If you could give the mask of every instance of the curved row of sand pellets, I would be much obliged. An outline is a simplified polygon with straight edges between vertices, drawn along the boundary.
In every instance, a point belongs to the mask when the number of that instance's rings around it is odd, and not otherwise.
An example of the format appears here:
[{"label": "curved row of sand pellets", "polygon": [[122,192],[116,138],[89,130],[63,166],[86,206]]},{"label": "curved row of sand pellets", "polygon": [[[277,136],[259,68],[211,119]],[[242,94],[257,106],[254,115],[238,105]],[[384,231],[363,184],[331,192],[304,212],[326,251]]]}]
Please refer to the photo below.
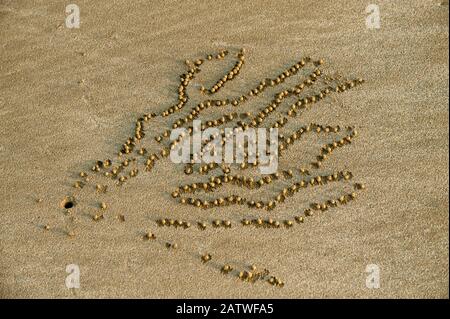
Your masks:
[{"label": "curved row of sand pellets", "polygon": [[[169,138],[172,129],[184,127],[191,136],[194,132],[192,121],[202,119],[202,128],[217,127],[220,131],[220,138],[224,144],[229,137],[225,133],[224,127],[232,128],[234,132],[244,132],[250,128],[266,127],[270,130],[276,128],[281,131],[288,121],[297,121],[302,112],[312,109],[333,94],[339,94],[362,84],[363,79],[348,79],[326,75],[321,68],[324,62],[306,57],[291,65],[273,78],[265,78],[244,94],[224,99],[212,99],[214,95],[223,90],[227,83],[238,76],[246,62],[244,49],[234,53],[236,58],[232,67],[209,87],[201,86],[199,91],[208,98],[192,106],[187,114],[177,116],[190,102],[187,89],[201,71],[204,64],[226,59],[232,55],[227,49],[193,61],[186,61],[187,71],[180,76],[177,102],[161,112],[145,114],[137,119],[134,126],[134,134],[123,143],[114,159],[98,160],[92,166],[91,173],[80,172],[78,180],[72,185],[78,189],[87,187],[100,194],[129,182],[139,174],[151,174],[158,162],[168,158],[170,151],[178,147],[185,136],[172,141]],[[184,229],[195,227],[204,230],[210,227],[230,228],[235,226],[247,227],[286,229],[302,223],[316,212],[326,211],[351,203],[365,187],[362,183],[353,182],[354,176],[350,171],[336,171],[324,174],[317,171],[337,149],[350,145],[357,136],[357,131],[353,126],[343,127],[312,123],[299,126],[290,135],[279,134],[278,154],[281,158],[292,146],[306,134],[323,134],[335,136],[332,142],[322,145],[314,161],[306,165],[287,169],[280,169],[274,174],[256,177],[246,176],[240,173],[251,167],[258,167],[259,162],[234,164],[196,163],[196,158],[203,154],[191,154],[191,163],[184,164],[184,174],[197,174],[204,177],[193,183],[181,185],[177,188],[169,191],[173,199],[181,204],[203,209],[211,209],[233,205],[242,205],[258,211],[272,211],[283,205],[286,199],[309,188],[318,188],[331,183],[350,183],[352,190],[319,202],[313,202],[304,211],[296,213],[289,219],[280,219],[268,217],[244,218],[238,221],[216,219],[208,222],[204,220],[189,221],[173,219],[169,216],[155,220],[161,231],[166,227],[178,227]],[[285,282],[270,274],[268,269],[258,270],[255,265],[246,270],[235,271],[233,265],[225,264],[221,268],[223,274],[232,274],[247,282],[265,281],[281,288]],[[241,107],[263,93],[276,88],[300,72],[300,78],[294,86],[280,89],[272,95],[272,99],[263,108],[249,112],[242,111]],[[281,179],[287,183],[282,190],[270,198],[243,197],[241,188],[251,192],[264,188],[269,188],[272,183]],[[147,137],[147,128],[161,117],[175,118],[167,129],[154,136]],[[224,112],[220,117],[205,118],[202,113],[209,109],[221,109],[227,107],[235,108],[232,112]],[[110,205],[99,201],[99,208],[92,215],[93,222],[102,220]],[[156,141],[160,147],[158,151],[151,152],[141,145],[146,138]],[[224,184],[236,190],[231,196],[213,196]],[[67,209],[82,198],[67,197],[62,205]],[[104,177],[106,183],[92,183],[90,173]],[[158,237],[153,231],[146,231],[143,239],[151,241]],[[206,265],[213,257],[209,252],[199,257]],[[168,249],[178,249],[178,243],[166,243]],[[125,216],[119,215],[118,219],[125,222]],[[69,236],[74,236],[74,232],[68,232]],[[247,152],[243,158],[249,158]],[[211,139],[202,144],[207,145]]]}]

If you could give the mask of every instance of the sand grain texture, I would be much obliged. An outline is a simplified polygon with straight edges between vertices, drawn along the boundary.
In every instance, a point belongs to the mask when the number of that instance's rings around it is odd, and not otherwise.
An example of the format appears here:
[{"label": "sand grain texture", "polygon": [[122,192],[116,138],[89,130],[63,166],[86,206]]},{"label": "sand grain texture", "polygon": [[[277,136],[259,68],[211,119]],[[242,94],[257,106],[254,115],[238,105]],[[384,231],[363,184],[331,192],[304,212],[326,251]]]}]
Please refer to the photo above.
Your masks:
[{"label": "sand grain texture", "polygon": [[[247,1],[241,4],[186,1],[75,1],[81,10],[81,29],[67,29],[64,25],[65,5],[59,1],[4,1],[0,2],[0,171],[2,177],[0,207],[0,296],[9,298],[20,297],[139,297],[274,298],[337,297],[350,298],[407,297],[448,298],[448,79],[448,6],[435,1],[380,1],[381,30],[367,30],[365,23],[366,1],[327,1],[320,5],[315,1]],[[59,205],[64,196],[75,193],[72,183],[77,173],[88,168],[94,160],[109,157],[132,132],[133,122],[141,113],[164,110],[175,101],[178,76],[184,71],[183,61],[225,48],[236,49],[247,48],[247,60],[241,75],[223,91],[237,93],[270,74],[274,75],[301,56],[324,57],[328,69],[346,75],[363,77],[367,83],[328,102],[330,111],[311,112],[304,121],[356,126],[361,134],[353,144],[330,159],[330,166],[351,170],[368,188],[352,205],[313,218],[300,227],[278,231],[235,228],[188,231],[156,228],[154,220],[167,214],[182,219],[206,216],[237,220],[247,211],[243,208],[223,208],[206,212],[177,204],[168,195],[183,180],[182,168],[165,161],[150,174],[137,177],[131,184],[103,197],[111,206],[111,215],[97,224],[85,215],[92,206],[77,212],[78,220],[70,223]],[[222,275],[215,267],[202,265],[197,254],[208,251],[218,263],[256,264],[269,268],[287,284],[281,289],[262,283],[251,285]],[[73,263],[81,267],[81,289],[70,290],[65,287],[66,265]],[[291,199],[273,213],[285,219],[307,203],[307,198],[299,196]],[[378,264],[381,269],[381,289],[366,289],[366,264]],[[179,242],[180,249],[170,252],[161,244],[141,241],[142,233],[151,228],[162,240]],[[71,240],[64,235],[66,228],[73,228],[77,235]],[[215,78],[227,68],[211,68]],[[114,220],[114,213],[127,217],[123,223]],[[52,231],[44,232],[41,225],[52,224]],[[296,161],[296,154],[291,154],[284,160]],[[165,126],[166,122],[153,129],[155,133]]]}]

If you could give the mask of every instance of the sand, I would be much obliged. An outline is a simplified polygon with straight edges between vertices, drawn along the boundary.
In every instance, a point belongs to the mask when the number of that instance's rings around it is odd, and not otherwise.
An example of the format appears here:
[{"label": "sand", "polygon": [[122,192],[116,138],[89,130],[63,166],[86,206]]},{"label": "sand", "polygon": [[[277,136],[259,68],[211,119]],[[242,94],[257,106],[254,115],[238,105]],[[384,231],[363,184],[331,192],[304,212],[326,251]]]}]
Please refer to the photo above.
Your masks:
[{"label": "sand", "polygon": [[[87,298],[110,297],[163,298],[448,298],[448,221],[449,217],[448,194],[448,4],[437,1],[380,1],[381,29],[368,30],[365,23],[367,1],[329,1],[320,5],[315,1],[267,1],[212,3],[196,1],[78,1],[82,23],[79,29],[69,29],[64,26],[65,5],[59,1],[0,1],[0,113],[2,121],[0,139],[1,182],[0,215],[0,295],[4,298]],[[301,57],[307,55],[325,59],[327,71],[366,79],[365,84],[326,101],[327,107],[311,110],[302,121],[356,126],[360,134],[353,144],[336,153],[327,163],[328,169],[349,169],[367,188],[358,199],[345,207],[311,217],[303,225],[284,230],[266,230],[235,227],[229,229],[185,230],[156,227],[155,219],[166,216],[188,220],[227,218],[236,223],[244,216],[256,214],[242,206],[204,211],[179,204],[170,197],[170,191],[179,185],[199,178],[184,176],[182,167],[164,160],[152,173],[139,175],[132,182],[100,197],[110,205],[104,220],[96,223],[89,218],[99,199],[74,189],[72,185],[79,171],[89,169],[94,160],[112,157],[120,145],[133,131],[134,121],[145,112],[159,112],[175,103],[178,75],[184,72],[183,61],[222,49],[234,50],[245,47],[247,60],[240,76],[227,87],[227,94],[241,93],[264,77],[273,76]],[[249,284],[220,273],[218,266],[229,262],[241,268],[253,264],[268,268],[287,283],[282,289],[263,282]],[[293,197],[270,214],[282,220],[304,209],[313,197],[319,200],[337,189],[333,187]],[[69,289],[65,286],[66,268],[71,263],[80,267],[80,289]],[[380,269],[380,289],[366,288],[367,264],[377,264]],[[311,154],[298,145],[283,160],[283,164],[307,162]],[[59,204],[68,194],[84,200],[73,209],[73,221]],[[225,63],[212,68],[203,79],[209,83],[230,66]],[[141,239],[148,229],[158,234],[158,240],[150,243]],[[212,254],[214,263],[203,265],[198,256],[206,251]],[[170,120],[155,123],[149,134],[160,132]],[[178,242],[178,250],[166,250],[165,241]],[[124,214],[125,222],[115,220],[116,214]],[[72,239],[65,234],[68,229],[76,234]],[[46,223],[52,227],[49,232],[42,229]]]}]

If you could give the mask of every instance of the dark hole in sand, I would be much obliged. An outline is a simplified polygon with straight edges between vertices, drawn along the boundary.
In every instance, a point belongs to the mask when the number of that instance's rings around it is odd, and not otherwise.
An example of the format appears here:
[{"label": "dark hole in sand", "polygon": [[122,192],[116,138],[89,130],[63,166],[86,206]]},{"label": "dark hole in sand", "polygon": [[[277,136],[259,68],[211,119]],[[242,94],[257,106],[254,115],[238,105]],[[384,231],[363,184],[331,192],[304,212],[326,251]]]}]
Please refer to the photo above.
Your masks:
[{"label": "dark hole in sand", "polygon": [[64,203],[64,208],[69,209],[73,207],[74,205],[75,204],[71,201],[66,201],[68,202]]},{"label": "dark hole in sand", "polygon": [[76,204],[75,200],[72,196],[68,196],[64,198],[60,205],[61,205],[62,208],[67,209],[73,208]]}]

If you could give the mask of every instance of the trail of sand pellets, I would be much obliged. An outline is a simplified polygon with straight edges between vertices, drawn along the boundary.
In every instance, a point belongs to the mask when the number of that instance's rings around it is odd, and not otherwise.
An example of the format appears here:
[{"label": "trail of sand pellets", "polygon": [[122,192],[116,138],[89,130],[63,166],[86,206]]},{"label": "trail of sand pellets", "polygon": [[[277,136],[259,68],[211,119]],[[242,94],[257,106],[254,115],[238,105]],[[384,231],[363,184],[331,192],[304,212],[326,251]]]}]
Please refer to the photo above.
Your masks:
[{"label": "trail of sand pellets", "polygon": [[[324,63],[322,59],[314,60],[309,57],[302,58],[274,77],[265,78],[243,94],[226,98],[214,99],[217,93],[224,91],[228,83],[240,75],[246,62],[243,48],[234,54],[226,50],[191,61],[186,61],[187,70],[179,77],[178,96],[176,103],[160,112],[144,114],[137,119],[134,125],[134,134],[123,143],[115,156],[95,161],[90,169],[79,173],[79,178],[72,184],[77,190],[88,189],[100,195],[132,181],[139,174],[157,174],[157,163],[168,159],[170,152],[181,145],[186,135],[170,141],[171,129],[186,128],[189,136],[194,134],[193,120],[202,119],[201,130],[215,126],[220,129],[219,139],[225,144],[230,137],[223,128],[232,128],[232,132],[244,132],[251,128],[265,127],[270,130],[275,128],[282,132],[278,137],[278,156],[283,157],[296,142],[311,134],[328,137],[328,142],[319,147],[314,161],[293,167],[280,169],[276,173],[254,177],[242,175],[246,169],[259,167],[258,157],[255,163],[244,162],[239,164],[196,163],[196,159],[203,154],[191,154],[191,163],[174,165],[184,165],[184,173],[188,175],[195,174],[199,176],[198,182],[181,185],[175,189],[166,190],[181,206],[186,205],[205,210],[234,205],[243,205],[250,210],[261,211],[275,211],[290,197],[300,196],[303,191],[310,188],[316,189],[332,183],[342,184],[343,188],[341,195],[318,202],[311,202],[309,207],[287,219],[265,216],[249,218],[243,215],[241,220],[219,219],[210,220],[206,214],[204,220],[178,220],[168,216],[155,220],[159,233],[167,226],[186,230],[192,227],[205,231],[208,227],[217,228],[248,227],[286,229],[302,224],[316,213],[323,212],[349,204],[357,198],[359,192],[365,188],[363,183],[353,182],[354,175],[349,171],[318,172],[326,166],[327,159],[340,149],[351,145],[358,134],[354,126],[341,127],[334,125],[313,123],[297,125],[304,112],[312,112],[315,108],[325,107],[323,101],[336,94],[341,94],[360,85],[365,81],[359,78],[351,79],[328,75],[322,69]],[[235,58],[233,66],[220,78],[212,80],[212,86],[201,85],[199,90],[204,99],[186,111],[187,106],[191,103],[187,90],[201,72],[204,65],[228,59],[233,54]],[[232,265],[225,263],[217,267],[223,274],[237,276],[243,281],[252,283],[262,280],[274,286],[283,287],[285,283],[265,269],[258,269],[253,265],[247,270],[238,270]],[[147,136],[146,130],[159,119],[173,118],[169,127],[155,136]],[[264,94],[270,95],[271,99],[263,107],[246,111],[241,110],[247,103],[258,98]],[[283,183],[283,189],[271,196],[251,195],[259,189],[269,189],[274,182]],[[69,209],[84,199],[79,191],[74,195],[66,196],[61,205],[65,209]],[[97,222],[104,219],[104,212],[112,208],[107,203],[99,201],[99,208],[92,213],[92,221]],[[216,194],[225,185],[235,190],[232,195],[222,196]],[[214,258],[209,252],[198,258],[204,264],[209,264]],[[212,117],[204,115],[209,110],[233,109]],[[155,240],[159,235],[152,231],[146,231],[143,240]],[[145,139],[158,146],[151,151],[142,146]],[[295,129],[285,133],[284,128],[290,120],[294,123]],[[287,88],[281,86],[290,78],[295,78],[295,84]],[[166,242],[167,249],[178,249],[178,243]],[[213,139],[202,142],[207,151]],[[244,158],[248,159],[250,154],[245,149]],[[125,221],[125,215],[118,215],[119,220]],[[72,237],[76,235],[72,230],[66,233]],[[249,196],[242,195],[244,190],[249,191]],[[96,176],[94,184],[91,178],[92,174]],[[44,229],[49,230],[51,225],[46,225]]]}]

